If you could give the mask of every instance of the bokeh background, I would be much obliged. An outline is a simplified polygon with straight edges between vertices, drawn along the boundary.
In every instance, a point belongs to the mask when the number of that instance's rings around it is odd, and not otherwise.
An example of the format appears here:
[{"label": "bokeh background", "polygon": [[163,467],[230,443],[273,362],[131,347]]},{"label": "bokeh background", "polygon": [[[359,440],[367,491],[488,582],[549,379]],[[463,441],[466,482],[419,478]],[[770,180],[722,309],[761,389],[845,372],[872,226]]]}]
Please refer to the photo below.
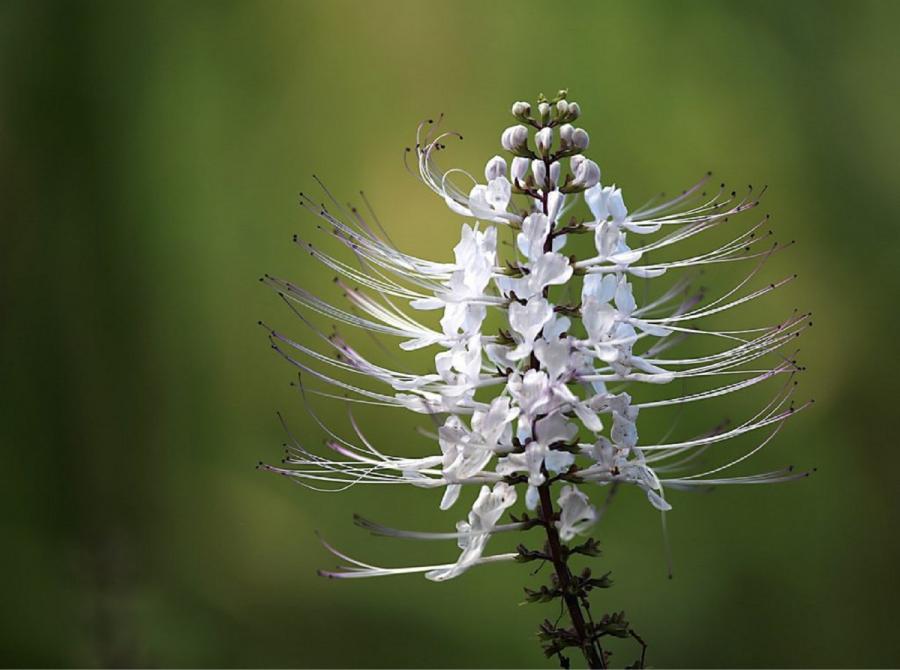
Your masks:
[{"label": "bokeh background", "polygon": [[[770,184],[764,204],[781,239],[797,238],[797,248],[773,261],[772,277],[796,270],[801,279],[748,313],[748,319],[811,308],[817,323],[801,347],[806,371],[799,396],[815,395],[816,408],[791,422],[755,465],[819,467],[815,477],[790,485],[674,495],[669,523],[676,578],[667,580],[658,517],[639,495],[621,495],[597,532],[607,550],[596,569],[612,569],[616,587],[597,596],[596,608],[627,609],[656,666],[895,666],[900,664],[896,602],[900,594],[896,439],[900,140],[897,2],[275,2],[4,2],[0,8],[0,159],[3,235],[0,245],[1,440],[0,663],[5,666],[547,667],[532,634],[554,607],[520,606],[522,585],[536,585],[526,566],[487,567],[441,585],[416,577],[336,584],[316,577],[315,568],[334,564],[313,537],[316,528],[353,554],[390,564],[453,559],[457,549],[372,538],[350,524],[352,511],[407,528],[446,528],[464,512],[437,512],[438,492],[355,489],[341,495],[316,494],[254,469],[257,460],[278,461],[283,436],[276,409],[311,443],[322,437],[288,384],[294,372],[269,349],[259,318],[304,338],[303,327],[257,279],[265,271],[332,293],[330,275],[290,243],[291,233],[311,230],[313,219],[297,207],[297,192],[313,187],[313,171],[348,201],[363,187],[395,242],[419,255],[444,259],[458,236],[460,221],[403,169],[401,157],[418,121],[441,112],[466,137],[444,159],[475,171],[495,152],[510,102],[567,86],[592,137],[592,155],[634,206],[657,191],[683,189],[710,168],[728,182]],[[359,415],[375,441],[397,450],[426,448],[413,419],[391,410]],[[752,394],[683,420],[686,432],[755,407]],[[341,425],[343,408],[321,404],[321,415]],[[619,665],[631,661],[633,648],[615,647]]]}]

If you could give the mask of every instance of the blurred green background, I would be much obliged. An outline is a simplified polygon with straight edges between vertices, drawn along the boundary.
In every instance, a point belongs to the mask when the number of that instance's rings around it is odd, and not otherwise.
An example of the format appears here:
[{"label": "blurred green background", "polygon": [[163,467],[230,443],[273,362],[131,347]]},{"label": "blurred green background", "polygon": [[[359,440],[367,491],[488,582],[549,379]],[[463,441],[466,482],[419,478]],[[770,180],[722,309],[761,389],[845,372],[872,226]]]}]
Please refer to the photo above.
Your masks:
[{"label": "blurred green background", "polygon": [[[806,371],[800,396],[815,395],[816,408],[791,422],[755,465],[819,466],[815,478],[782,487],[731,488],[704,495],[674,494],[669,522],[676,578],[667,581],[658,518],[639,494],[621,496],[597,532],[607,550],[597,570],[612,569],[617,586],[596,598],[596,608],[627,609],[656,666],[897,666],[900,662],[896,615],[900,592],[896,445],[898,261],[900,3],[892,2],[518,2],[84,2],[4,2],[0,8],[0,161],[4,234],[0,248],[2,342],[0,664],[8,666],[546,666],[532,634],[553,606],[518,606],[531,566],[490,566],[440,585],[415,576],[339,584],[317,578],[313,570],[334,563],[314,539],[315,528],[357,557],[396,565],[455,558],[456,548],[371,538],[350,523],[354,511],[399,527],[446,529],[465,511],[437,512],[438,491],[358,489],[339,495],[316,494],[254,469],[256,461],[280,459],[279,409],[310,443],[322,437],[288,385],[294,372],[268,348],[260,318],[303,338],[304,328],[256,278],[266,271],[305,285],[327,284],[332,277],[290,243],[291,233],[311,230],[312,220],[295,202],[315,171],[345,200],[364,188],[396,243],[422,256],[447,258],[461,221],[402,168],[401,155],[418,121],[440,112],[467,138],[443,159],[476,171],[495,153],[511,102],[568,87],[592,136],[591,154],[633,207],[658,190],[680,190],[711,168],[726,181],[771,185],[764,202],[782,239],[797,238],[799,246],[775,260],[770,277],[797,270],[801,279],[757,309],[756,317],[811,308],[817,323],[801,345]],[[361,412],[372,439],[389,449],[424,444],[403,412]],[[748,399],[733,395],[712,417],[749,412]],[[341,425],[344,409],[321,403],[322,415]],[[695,413],[684,429],[707,426],[711,417]],[[629,663],[633,649],[622,645],[614,662]]]}]

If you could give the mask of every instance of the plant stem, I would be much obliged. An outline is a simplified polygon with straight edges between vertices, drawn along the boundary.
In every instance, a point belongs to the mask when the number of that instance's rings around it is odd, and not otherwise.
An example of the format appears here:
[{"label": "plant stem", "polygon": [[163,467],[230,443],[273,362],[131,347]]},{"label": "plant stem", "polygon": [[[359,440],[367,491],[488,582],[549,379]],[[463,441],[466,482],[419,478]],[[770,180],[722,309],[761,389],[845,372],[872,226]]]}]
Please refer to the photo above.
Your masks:
[{"label": "plant stem", "polygon": [[[558,532],[554,522],[554,510],[550,490],[549,478],[545,483],[538,487],[541,506],[541,513],[546,531],[550,556],[555,569],[559,585],[583,654],[590,668],[605,668],[604,656],[601,646],[591,638],[593,631],[588,631],[578,598],[571,588],[571,576],[562,548]],[[541,198],[542,210],[545,215],[549,214],[548,197],[551,186],[551,160],[549,156],[543,158],[545,169],[545,181]],[[554,222],[551,221],[548,235],[544,243],[544,253],[552,250]],[[532,369],[540,369],[537,361],[532,353]],[[545,287],[543,293],[544,299],[548,297],[550,287]],[[543,474],[547,477],[546,468]]]},{"label": "plant stem", "polygon": [[555,569],[560,589],[574,628],[579,640],[581,649],[589,668],[605,668],[603,652],[599,645],[594,643],[585,621],[578,598],[571,590],[571,575],[561,545],[559,535],[553,520],[554,512],[550,491],[550,483],[546,482],[538,488],[541,506],[541,511],[547,536],[550,556]]}]

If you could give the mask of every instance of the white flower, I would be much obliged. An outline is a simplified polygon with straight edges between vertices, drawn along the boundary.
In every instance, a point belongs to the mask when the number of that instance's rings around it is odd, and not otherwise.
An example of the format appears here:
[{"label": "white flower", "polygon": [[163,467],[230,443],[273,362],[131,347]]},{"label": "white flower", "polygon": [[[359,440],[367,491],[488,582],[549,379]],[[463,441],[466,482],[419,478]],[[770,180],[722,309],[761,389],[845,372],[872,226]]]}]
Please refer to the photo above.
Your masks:
[{"label": "white flower", "polygon": [[500,396],[492,400],[487,410],[477,410],[473,413],[472,428],[480,436],[482,444],[494,451],[504,451],[509,450],[512,430],[512,422],[519,415],[519,408],[510,405],[510,397]]},{"label": "white flower", "polygon": [[[339,490],[356,484],[403,485],[440,490],[440,509],[471,503],[470,488],[480,491],[466,518],[446,533],[395,530],[366,521],[363,526],[380,534],[419,539],[456,539],[462,552],[456,563],[386,569],[352,559],[328,547],[349,565],[325,575],[346,579],[419,572],[436,581],[449,579],[476,565],[515,560],[516,553],[483,554],[491,534],[554,527],[566,543],[598,520],[591,498],[602,485],[628,485],[642,490],[655,510],[671,510],[667,492],[717,485],[787,481],[805,475],[788,470],[729,477],[731,469],[770,442],[784,421],[802,407],[792,405],[793,385],[784,385],[772,401],[729,429],[718,428],[700,436],[647,441],[638,426],[661,407],[703,408],[702,401],[738,392],[797,370],[796,363],[779,352],[807,327],[807,315],[796,314],[769,327],[719,330],[707,322],[787,284],[788,279],[754,290],[755,268],[733,288],[711,298],[687,292],[687,280],[656,290],[652,281],[635,289],[632,279],[767,258],[773,252],[753,226],[708,252],[678,252],[682,243],[755,207],[759,195],[702,197],[702,183],[668,202],[628,211],[620,187],[601,185],[599,165],[579,153],[590,146],[587,132],[571,124],[582,112],[575,102],[542,99],[534,119],[528,102],[515,102],[512,115],[524,123],[503,130],[501,144],[513,157],[494,156],[485,164],[483,181],[457,169],[444,171],[434,157],[455,134],[423,123],[415,142],[420,179],[464,219],[458,244],[439,262],[402,252],[355,209],[349,217],[312,204],[307,209],[323,219],[321,230],[352,252],[348,260],[334,257],[311,243],[298,240],[303,249],[335,275],[350,307],[342,308],[289,281],[264,277],[312,331],[312,343],[266,327],[272,347],[300,371],[301,394],[311,413],[314,393],[379,407],[407,409],[435,422],[413,443],[400,433],[387,444],[374,444],[352,415],[340,429],[330,429],[314,414],[315,421],[327,434],[328,455],[318,455],[293,438],[283,467],[263,466],[312,488]],[[320,332],[310,312],[405,350],[432,348],[434,364],[423,371],[399,362],[379,364],[338,334]],[[562,254],[568,235],[592,235],[595,253],[584,259]],[[723,441],[766,431],[763,440],[742,453],[716,449]],[[517,487],[523,487],[525,508],[541,511],[528,521],[500,522],[518,499]],[[515,244],[498,254],[499,226]],[[722,461],[694,471],[700,454]],[[571,177],[560,181],[561,157],[567,157]],[[560,152],[554,156],[552,126],[559,128]],[[697,346],[675,354],[681,340],[691,338]],[[526,124],[537,129],[532,153]],[[649,384],[663,388],[655,393],[635,393]],[[423,452],[423,438],[433,445]]]},{"label": "white flower", "polygon": [[[628,211],[625,205],[621,190],[613,186],[604,186],[597,184],[585,191],[584,196],[585,201],[588,205],[596,223],[601,223],[609,220],[613,223],[605,228],[609,231],[615,231],[618,236],[622,227],[632,232],[643,234],[648,234],[656,232],[663,226],[662,222],[635,222],[628,215]],[[624,245],[624,237],[620,240]]]},{"label": "white flower", "polygon": [[538,252],[538,248],[543,249],[543,246],[528,236],[532,234],[539,235],[541,222],[538,218],[534,223],[534,228],[522,233],[522,237],[518,240],[520,247],[525,249],[530,254],[538,254],[527,266],[529,273],[523,278],[498,277],[497,284],[499,289],[504,295],[509,296],[513,293],[520,299],[527,299],[543,293],[544,289],[550,286],[564,284],[570,279],[573,273],[573,268],[566,257],[556,252]]},{"label": "white flower", "polygon": [[530,422],[538,415],[549,412],[552,408],[551,404],[554,400],[551,390],[547,373],[541,370],[529,369],[522,375],[514,376],[509,382],[508,387],[519,405],[521,411],[520,426],[524,419]]},{"label": "white flower", "polygon": [[517,237],[517,245],[519,250],[528,260],[533,262],[543,255],[545,242],[550,230],[550,222],[547,216],[543,213],[535,212],[526,217],[523,222],[522,230]]},{"label": "white flower", "polygon": [[531,267],[531,272],[528,277],[528,284],[531,291],[528,295],[542,292],[547,286],[564,284],[572,277],[573,269],[566,257],[553,251],[544,253],[536,259]]},{"label": "white flower", "polygon": [[491,228],[484,232],[463,224],[461,240],[454,249],[456,262],[443,289],[435,291],[435,296],[411,300],[410,305],[415,309],[426,310],[444,308],[444,315],[441,320],[442,330],[445,335],[454,336],[460,333],[467,335],[477,331],[486,315],[486,305],[494,300],[484,292],[492,278],[496,261],[496,228]]},{"label": "white flower", "polygon": [[511,360],[520,360],[531,353],[537,335],[553,316],[553,306],[546,300],[537,296],[531,296],[524,305],[514,301],[509,305],[509,321],[511,329],[518,335],[520,342],[515,351],[510,354]]},{"label": "white flower", "polygon": [[582,533],[596,522],[596,509],[590,504],[587,496],[572,485],[567,485],[562,488],[558,501],[561,510],[560,519],[555,524],[559,531],[560,539],[568,541],[574,538],[576,534]]},{"label": "white flower", "polygon": [[492,531],[504,512],[516,502],[517,496],[515,489],[500,481],[491,490],[486,486],[482,486],[480,493],[468,517],[468,522],[460,522],[457,526],[460,536],[458,544],[462,552],[456,564],[450,567],[433,570],[426,573],[427,578],[434,581],[443,581],[457,576],[479,561]]},{"label": "white flower", "polygon": [[505,213],[511,198],[511,183],[503,176],[494,179],[487,185],[475,185],[469,193],[469,207],[473,216],[479,219],[490,221],[494,220],[498,213]]},{"label": "white flower", "polygon": [[557,412],[540,419],[535,423],[534,430],[535,438],[529,441],[522,452],[507,455],[499,460],[496,467],[498,473],[507,476],[522,472],[527,474],[528,489],[526,495],[526,508],[533,510],[537,507],[539,493],[537,488],[547,481],[543,471],[555,474],[566,472],[574,462],[575,456],[570,452],[550,447],[560,442],[569,442],[575,438],[578,432],[578,427]]}]

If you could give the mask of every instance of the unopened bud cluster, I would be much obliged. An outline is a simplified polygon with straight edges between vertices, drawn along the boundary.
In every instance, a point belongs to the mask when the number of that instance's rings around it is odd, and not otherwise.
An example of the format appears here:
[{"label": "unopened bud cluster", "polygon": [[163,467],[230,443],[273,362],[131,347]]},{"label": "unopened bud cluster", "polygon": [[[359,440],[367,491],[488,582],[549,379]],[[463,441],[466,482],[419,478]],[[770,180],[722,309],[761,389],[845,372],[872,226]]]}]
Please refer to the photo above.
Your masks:
[{"label": "unopened bud cluster", "polygon": [[[523,123],[508,127],[501,136],[501,146],[516,157],[512,167],[512,180],[517,192],[526,192],[529,188],[544,189],[558,189],[563,193],[579,193],[594,186],[600,181],[601,173],[597,164],[581,155],[590,145],[588,132],[571,124],[581,115],[578,103],[566,101],[564,91],[560,93],[554,102],[542,101],[537,106],[537,114],[533,116],[531,104],[517,101],[512,107],[512,115]],[[527,168],[515,163],[519,159],[532,160],[532,182],[525,182]],[[568,171],[562,184],[558,183],[562,169],[562,161],[568,157]],[[535,131],[532,140],[529,126]]]}]

